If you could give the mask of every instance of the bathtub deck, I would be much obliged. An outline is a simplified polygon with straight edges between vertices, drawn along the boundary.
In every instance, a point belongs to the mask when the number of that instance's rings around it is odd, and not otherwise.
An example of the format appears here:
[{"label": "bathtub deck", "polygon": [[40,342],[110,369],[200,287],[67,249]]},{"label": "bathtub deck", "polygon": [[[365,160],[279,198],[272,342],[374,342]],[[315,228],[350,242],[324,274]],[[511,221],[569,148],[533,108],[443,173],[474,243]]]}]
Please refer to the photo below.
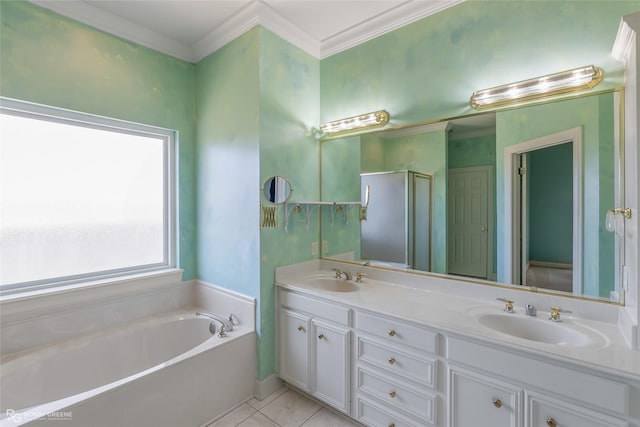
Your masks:
[{"label": "bathtub deck", "polygon": [[261,401],[253,399],[242,405],[226,415],[206,425],[206,427],[328,427],[361,427],[361,425],[324,407],[320,404],[304,396],[293,389],[284,386]]}]

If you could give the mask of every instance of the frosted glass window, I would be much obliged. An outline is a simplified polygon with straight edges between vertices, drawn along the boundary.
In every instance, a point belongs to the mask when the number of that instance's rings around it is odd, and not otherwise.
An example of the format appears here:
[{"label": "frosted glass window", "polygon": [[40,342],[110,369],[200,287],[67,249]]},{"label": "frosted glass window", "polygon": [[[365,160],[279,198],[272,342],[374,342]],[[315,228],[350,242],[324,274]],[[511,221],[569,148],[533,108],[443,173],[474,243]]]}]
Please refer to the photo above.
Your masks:
[{"label": "frosted glass window", "polygon": [[101,275],[135,271],[170,265],[168,173],[167,163],[171,139],[170,133],[158,134],[129,129],[126,123],[120,123],[118,128],[101,124],[2,110],[0,117],[0,282],[3,286],[19,284],[37,284],[91,278]]}]

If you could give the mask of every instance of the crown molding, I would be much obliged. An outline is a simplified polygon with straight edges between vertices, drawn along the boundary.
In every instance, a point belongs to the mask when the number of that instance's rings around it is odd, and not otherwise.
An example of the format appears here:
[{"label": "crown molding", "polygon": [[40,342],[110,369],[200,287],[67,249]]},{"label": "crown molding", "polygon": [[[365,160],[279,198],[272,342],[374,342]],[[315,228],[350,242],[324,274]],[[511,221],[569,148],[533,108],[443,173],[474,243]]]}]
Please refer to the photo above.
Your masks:
[{"label": "crown molding", "polygon": [[621,19],[615,41],[610,55],[615,59],[625,64],[629,61],[632,52],[633,42],[635,39],[637,32],[640,28],[640,13],[637,13],[625,16]]},{"label": "crown molding", "polygon": [[83,1],[61,1],[39,0],[27,0],[31,3],[54,12],[116,36],[189,62],[194,62],[194,56],[190,47],[133,22],[103,10]]},{"label": "crown molding", "polygon": [[321,50],[319,58],[320,60],[353,47],[431,15],[435,14],[443,10],[465,1],[466,0],[452,0],[432,1],[410,0],[394,10],[376,15],[370,19],[322,41]]},{"label": "crown molding", "polygon": [[462,2],[466,0],[449,0],[433,1],[409,0],[394,10],[379,14],[336,35],[321,41],[316,39],[296,24],[280,14],[263,0],[257,0],[246,5],[224,22],[192,45],[186,45],[126,19],[98,8],[84,1],[44,0],[26,0],[31,3],[108,33],[188,62],[196,63],[221,48],[257,25],[261,25],[270,31],[317,59],[322,59],[345,50]]}]

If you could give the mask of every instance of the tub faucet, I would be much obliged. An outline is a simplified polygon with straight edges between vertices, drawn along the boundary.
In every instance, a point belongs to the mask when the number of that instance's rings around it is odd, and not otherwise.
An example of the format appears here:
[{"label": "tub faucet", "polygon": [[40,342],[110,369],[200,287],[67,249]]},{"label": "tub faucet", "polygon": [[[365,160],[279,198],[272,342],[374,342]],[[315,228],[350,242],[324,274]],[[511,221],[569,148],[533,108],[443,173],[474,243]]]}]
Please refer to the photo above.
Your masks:
[{"label": "tub faucet", "polygon": [[234,326],[234,322],[232,321],[233,315],[229,316],[229,319],[225,319],[224,317],[208,313],[198,312],[196,312],[196,316],[201,316],[206,317],[212,320],[219,321],[222,325],[223,331],[220,332],[226,331],[228,332],[233,330]]}]

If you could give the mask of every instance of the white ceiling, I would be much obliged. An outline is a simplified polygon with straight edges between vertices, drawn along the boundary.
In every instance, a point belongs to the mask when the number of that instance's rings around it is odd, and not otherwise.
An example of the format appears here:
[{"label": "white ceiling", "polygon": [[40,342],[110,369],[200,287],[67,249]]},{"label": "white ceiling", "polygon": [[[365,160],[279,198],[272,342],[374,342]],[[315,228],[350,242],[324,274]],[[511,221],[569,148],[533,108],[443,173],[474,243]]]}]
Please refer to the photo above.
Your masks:
[{"label": "white ceiling", "polygon": [[223,46],[254,26],[259,24],[319,59],[324,58],[457,4],[465,0],[30,0],[31,2],[99,29],[190,62],[196,62]]}]

